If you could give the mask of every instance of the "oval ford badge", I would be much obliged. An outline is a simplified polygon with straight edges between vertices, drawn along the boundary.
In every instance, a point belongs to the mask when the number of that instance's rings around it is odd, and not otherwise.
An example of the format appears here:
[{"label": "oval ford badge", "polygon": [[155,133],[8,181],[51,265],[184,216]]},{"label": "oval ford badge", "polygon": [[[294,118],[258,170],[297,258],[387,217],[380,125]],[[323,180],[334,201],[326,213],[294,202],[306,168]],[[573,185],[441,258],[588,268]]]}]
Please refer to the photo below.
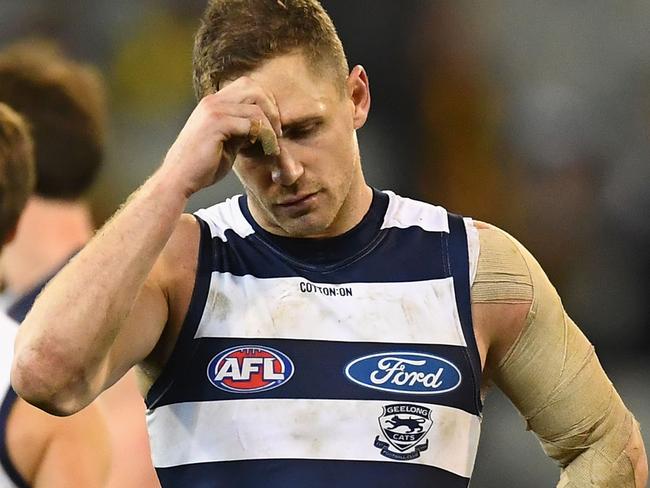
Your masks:
[{"label": "oval ford badge", "polygon": [[388,352],[365,356],[354,360],[346,366],[345,373],[350,380],[362,386],[384,391],[407,394],[436,394],[448,392],[458,387],[461,382],[461,374],[458,368],[448,360],[428,354],[409,352]]},{"label": "oval ford badge", "polygon": [[231,347],[219,353],[208,363],[207,374],[210,381],[215,387],[228,392],[237,393],[249,393],[266,391],[281,386],[291,378],[294,372],[294,365],[288,356],[278,350],[263,346],[251,345]]}]

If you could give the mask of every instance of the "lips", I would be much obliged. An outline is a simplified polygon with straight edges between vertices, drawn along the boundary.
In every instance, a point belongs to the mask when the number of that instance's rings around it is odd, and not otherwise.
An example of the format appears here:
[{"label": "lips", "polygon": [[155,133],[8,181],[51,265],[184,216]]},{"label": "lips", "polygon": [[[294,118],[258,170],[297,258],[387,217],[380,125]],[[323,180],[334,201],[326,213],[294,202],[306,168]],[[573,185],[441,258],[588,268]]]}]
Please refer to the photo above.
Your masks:
[{"label": "lips", "polygon": [[311,197],[317,194],[319,192],[314,192],[310,193],[305,193],[288,198],[278,203],[279,206],[284,207],[290,207],[301,203],[307,201]]}]

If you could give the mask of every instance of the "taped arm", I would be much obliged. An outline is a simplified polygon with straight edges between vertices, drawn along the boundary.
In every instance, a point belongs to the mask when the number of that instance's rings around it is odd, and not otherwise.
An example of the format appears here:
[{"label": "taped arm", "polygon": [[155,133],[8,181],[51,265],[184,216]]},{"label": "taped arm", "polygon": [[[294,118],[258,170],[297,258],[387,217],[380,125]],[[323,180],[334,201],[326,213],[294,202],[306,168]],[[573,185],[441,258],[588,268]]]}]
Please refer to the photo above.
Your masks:
[{"label": "taped arm", "polygon": [[533,430],[541,441],[544,451],[562,467],[558,488],[602,487],[644,488],[647,480],[647,461],[638,424],[624,404],[600,365],[593,347],[564,310],[560,298],[538,263],[526,249],[504,232],[491,226],[479,230],[481,253],[473,296],[482,303],[517,303],[530,298],[531,303],[522,329],[512,345],[493,367],[490,377],[510,399],[526,420],[528,429]]}]

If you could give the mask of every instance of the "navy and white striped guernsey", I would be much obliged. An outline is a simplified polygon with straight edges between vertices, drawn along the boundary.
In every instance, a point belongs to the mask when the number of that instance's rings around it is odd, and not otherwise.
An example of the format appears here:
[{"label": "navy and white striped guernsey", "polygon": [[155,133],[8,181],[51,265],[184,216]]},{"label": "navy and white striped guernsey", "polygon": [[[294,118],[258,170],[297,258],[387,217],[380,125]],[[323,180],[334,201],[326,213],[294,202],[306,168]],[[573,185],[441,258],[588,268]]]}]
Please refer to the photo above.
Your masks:
[{"label": "navy and white striped guernsey", "polygon": [[10,385],[10,370],[13,357],[13,350],[18,324],[2,312],[0,312],[0,488],[28,488],[27,484],[21,476],[14,465],[9,455],[6,440],[8,418],[17,397]]},{"label": "navy and white striped guernsey", "polygon": [[284,238],[269,234],[252,219],[244,195],[195,213],[202,232],[196,281],[188,314],[171,357],[147,396],[147,419],[154,465],[163,488],[265,487],[352,488],[360,487],[467,488],[477,449],[481,422],[480,361],[472,326],[469,291],[478,256],[478,234],[471,221],[448,213],[442,208],[375,190],[370,210],[357,226],[341,236],[327,239]]}]

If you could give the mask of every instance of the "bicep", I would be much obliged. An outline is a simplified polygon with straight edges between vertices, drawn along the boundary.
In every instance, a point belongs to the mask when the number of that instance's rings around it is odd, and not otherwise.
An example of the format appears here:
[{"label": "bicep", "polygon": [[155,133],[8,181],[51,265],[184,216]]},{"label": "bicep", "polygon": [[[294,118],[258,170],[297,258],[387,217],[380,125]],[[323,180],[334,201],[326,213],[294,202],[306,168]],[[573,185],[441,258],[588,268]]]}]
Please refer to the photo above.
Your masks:
[{"label": "bicep", "polygon": [[200,230],[197,221],[193,216],[185,214],[181,218],[177,227],[158,259],[149,276],[139,291],[137,297],[116,338],[107,360],[104,389],[109,387],[135,365],[150,361],[155,369],[161,367],[175,342],[176,336],[185,317],[192,293],[198,258],[200,239]]},{"label": "bicep", "polygon": [[167,322],[169,308],[166,294],[155,278],[155,270],[149,278],[143,285],[139,291],[133,306],[124,321],[109,352],[105,365],[102,390],[109,388],[124,375],[132,367],[141,362],[149,355],[156,345],[162,333]]}]

